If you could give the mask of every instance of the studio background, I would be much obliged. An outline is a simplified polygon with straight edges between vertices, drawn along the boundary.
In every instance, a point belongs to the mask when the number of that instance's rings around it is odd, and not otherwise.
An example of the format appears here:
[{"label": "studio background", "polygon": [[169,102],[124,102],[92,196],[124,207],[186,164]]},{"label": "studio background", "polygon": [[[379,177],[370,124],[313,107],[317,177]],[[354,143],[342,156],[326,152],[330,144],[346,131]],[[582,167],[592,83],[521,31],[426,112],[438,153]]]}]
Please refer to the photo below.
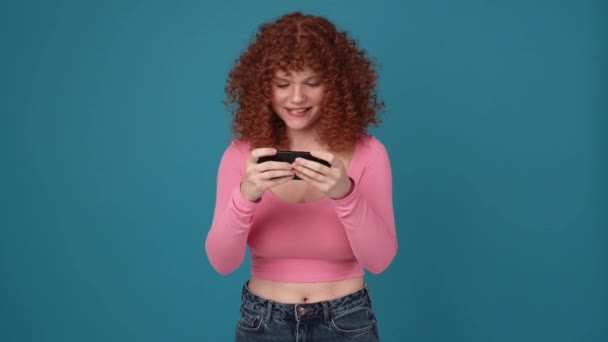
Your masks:
[{"label": "studio background", "polygon": [[399,253],[390,268],[381,275],[368,277],[383,341],[449,342],[608,341],[608,145],[607,2],[598,0],[528,1],[419,0],[403,1],[3,1],[0,5],[0,110],[0,341],[231,341],[243,283],[249,274],[248,263],[227,277],[213,272],[202,246],[212,218],[217,164],[230,138],[230,115],[222,104],[226,74],[260,23],[294,10],[326,16],[357,39],[380,66],[379,94],[386,104],[382,127],[371,130],[387,147],[392,160]]}]

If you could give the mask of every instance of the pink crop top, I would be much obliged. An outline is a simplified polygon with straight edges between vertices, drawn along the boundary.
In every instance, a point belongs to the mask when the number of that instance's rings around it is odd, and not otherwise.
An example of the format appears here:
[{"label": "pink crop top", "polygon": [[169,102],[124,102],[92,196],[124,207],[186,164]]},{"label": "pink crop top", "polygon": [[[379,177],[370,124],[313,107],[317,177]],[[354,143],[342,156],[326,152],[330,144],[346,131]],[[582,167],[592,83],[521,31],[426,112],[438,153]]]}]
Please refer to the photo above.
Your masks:
[{"label": "pink crop top", "polygon": [[249,143],[242,141],[233,141],[223,154],[218,170],[216,201],[212,226],[208,233],[205,246],[211,264],[220,274],[227,274],[235,270],[242,263],[248,244],[251,257],[251,274],[256,277],[275,281],[290,282],[319,282],[340,280],[363,276],[364,268],[373,273],[379,273],[386,269],[396,254],[397,242],[392,201],[392,182],[389,158],[384,145],[372,135],[365,135],[357,144],[347,171],[350,178],[354,180],[354,189],[346,198],[335,200],[325,197],[316,201],[301,203],[291,203],[281,200],[269,190],[265,192],[260,201],[254,203],[245,198],[240,190],[246,160],[250,153]]}]

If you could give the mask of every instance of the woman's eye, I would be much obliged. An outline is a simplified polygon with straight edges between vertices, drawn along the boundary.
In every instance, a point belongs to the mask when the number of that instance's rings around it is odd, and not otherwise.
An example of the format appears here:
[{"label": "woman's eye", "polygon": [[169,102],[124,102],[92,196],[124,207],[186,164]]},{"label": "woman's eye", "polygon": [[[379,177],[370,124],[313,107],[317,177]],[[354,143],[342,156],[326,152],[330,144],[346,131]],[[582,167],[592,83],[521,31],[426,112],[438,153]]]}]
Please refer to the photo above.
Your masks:
[{"label": "woman's eye", "polygon": [[284,89],[282,88],[286,88],[290,85],[288,84],[276,84],[276,87],[280,88]]},{"label": "woman's eye", "polygon": [[320,83],[316,82],[310,82],[306,84],[311,87],[316,87],[320,85]]}]

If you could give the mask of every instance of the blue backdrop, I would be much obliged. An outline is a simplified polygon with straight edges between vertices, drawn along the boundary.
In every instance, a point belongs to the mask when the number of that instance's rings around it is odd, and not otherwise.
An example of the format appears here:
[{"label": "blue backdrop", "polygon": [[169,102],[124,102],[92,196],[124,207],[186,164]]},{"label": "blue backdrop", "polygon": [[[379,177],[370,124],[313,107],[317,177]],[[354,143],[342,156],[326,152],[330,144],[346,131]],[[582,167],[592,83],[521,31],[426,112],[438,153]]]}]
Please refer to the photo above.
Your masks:
[{"label": "blue backdrop", "polygon": [[387,145],[394,167],[394,200],[400,248],[392,266],[380,276],[368,276],[384,341],[450,342],[525,341],[608,341],[608,72],[608,3],[600,0],[529,1],[433,0],[387,1],[39,1],[10,1],[0,4],[1,201],[0,260],[0,341],[231,341],[238,311],[239,291],[248,274],[248,263],[229,276],[216,275],[207,261],[202,243],[212,218],[217,163],[230,138],[230,116],[221,103],[227,72],[260,23],[295,9],[326,16],[358,40],[380,66],[380,94],[387,104],[383,126],[372,131]]}]

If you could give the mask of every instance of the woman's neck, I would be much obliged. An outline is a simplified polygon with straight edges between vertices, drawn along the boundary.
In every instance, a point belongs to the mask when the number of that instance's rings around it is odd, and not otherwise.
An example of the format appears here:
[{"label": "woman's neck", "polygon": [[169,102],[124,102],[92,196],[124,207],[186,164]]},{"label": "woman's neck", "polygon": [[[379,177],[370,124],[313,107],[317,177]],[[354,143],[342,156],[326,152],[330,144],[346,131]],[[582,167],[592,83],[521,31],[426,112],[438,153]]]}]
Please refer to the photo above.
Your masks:
[{"label": "woman's neck", "polygon": [[297,151],[305,151],[325,149],[324,144],[320,143],[316,132],[312,131],[288,131],[288,134],[290,142],[290,150]]}]

